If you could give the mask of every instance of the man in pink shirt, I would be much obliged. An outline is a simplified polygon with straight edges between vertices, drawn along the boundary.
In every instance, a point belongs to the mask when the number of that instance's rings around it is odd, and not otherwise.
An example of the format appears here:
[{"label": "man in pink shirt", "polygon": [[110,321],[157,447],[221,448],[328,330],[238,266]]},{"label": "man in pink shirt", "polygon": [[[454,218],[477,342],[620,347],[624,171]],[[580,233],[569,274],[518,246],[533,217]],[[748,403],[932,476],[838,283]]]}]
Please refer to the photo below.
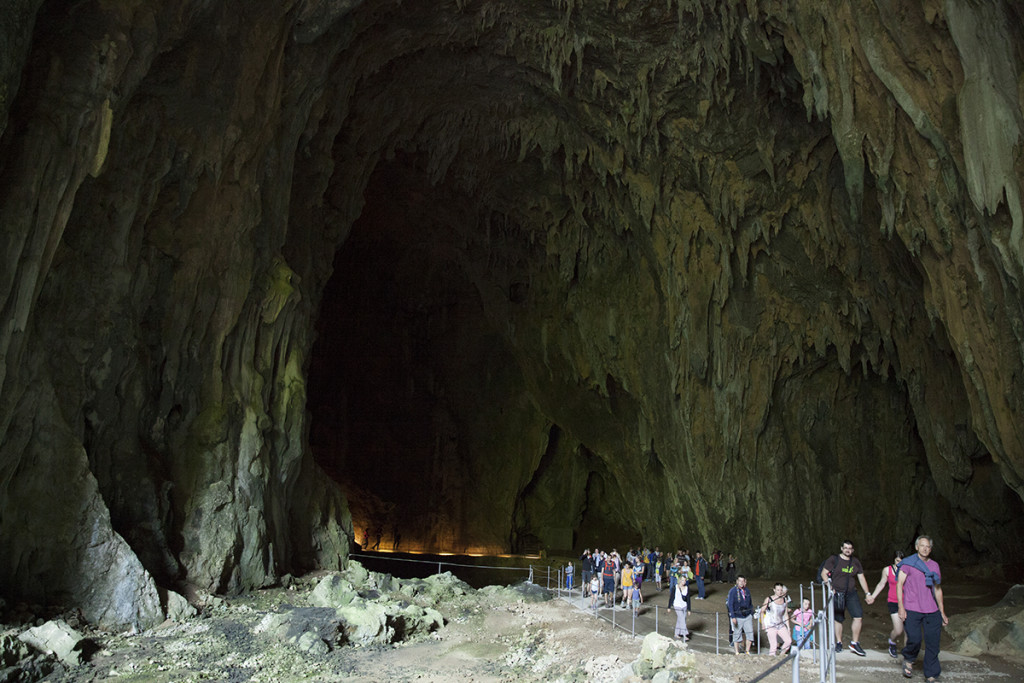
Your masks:
[{"label": "man in pink shirt", "polygon": [[930,558],[933,543],[929,536],[919,536],[915,543],[916,554],[904,560],[898,566],[899,575],[897,583],[898,615],[905,623],[907,642],[902,651],[904,659],[903,666],[903,677],[910,678],[913,674],[913,664],[920,650],[923,636],[925,650],[923,665],[926,681],[933,682],[938,680],[942,669],[938,658],[942,625],[948,625],[948,618],[944,609],[940,566]]}]

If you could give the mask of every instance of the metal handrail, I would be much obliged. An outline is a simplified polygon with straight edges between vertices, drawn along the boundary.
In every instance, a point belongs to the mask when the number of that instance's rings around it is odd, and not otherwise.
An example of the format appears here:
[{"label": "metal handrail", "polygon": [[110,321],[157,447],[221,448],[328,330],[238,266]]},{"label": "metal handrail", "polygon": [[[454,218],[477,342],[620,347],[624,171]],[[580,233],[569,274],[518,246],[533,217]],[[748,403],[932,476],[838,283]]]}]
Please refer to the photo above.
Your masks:
[{"label": "metal handrail", "polygon": [[[793,669],[792,682],[800,682],[800,652],[813,637],[812,658],[819,666],[819,683],[836,683],[836,653],[833,645],[834,595],[830,582],[821,586],[821,604],[825,607],[815,611],[817,596],[813,585],[809,586],[814,619],[799,641],[791,645],[789,654],[752,679],[750,683],[760,681],[792,661]],[[621,629],[634,637],[652,632],[648,631],[637,632],[636,613],[632,610],[632,619],[628,625],[616,619],[617,611],[613,604],[610,618],[598,610],[595,614],[598,618],[611,624],[614,629]],[[563,575],[560,570],[557,574],[556,594],[571,604],[575,604],[577,590],[580,609],[586,609],[584,602],[586,598],[583,585],[568,590],[562,583]],[[720,612],[708,612],[688,610],[689,614],[715,615],[715,653],[719,653],[719,645],[722,635],[720,629]],[[659,632],[659,605],[654,605],[655,624],[653,632]],[[800,585],[800,600],[802,605],[805,587]],[[761,637],[759,632],[757,640],[759,645]]]},{"label": "metal handrail", "polygon": [[[762,680],[791,661],[793,665],[793,683],[800,682],[799,653],[813,636],[812,659],[819,664],[819,683],[836,683],[836,653],[833,645],[834,603],[834,592],[829,581],[820,586],[822,609],[816,609],[817,591],[812,583],[809,593],[814,620],[799,642],[792,645],[789,654],[750,681],[754,683]],[[534,584],[535,566],[522,567],[494,566],[407,558],[389,557],[352,553],[349,557],[364,557],[377,560],[437,565],[439,574],[442,566],[529,572],[527,581]],[[545,582],[549,591],[554,577],[556,594],[562,598],[573,604],[574,594],[579,591],[580,607],[584,609],[583,602],[586,598],[583,585],[566,588],[564,569],[560,565],[552,578],[551,566],[547,564]],[[597,612],[595,616],[611,624],[613,628],[628,632],[634,637],[638,636],[635,610],[632,615],[629,628],[621,621],[616,620],[616,610],[613,603],[610,618]],[[721,639],[720,612],[707,612],[690,609],[688,614],[715,615],[714,637],[716,655],[720,652],[719,646]],[[655,632],[659,629],[659,606],[654,604]],[[805,586],[800,585],[800,601],[802,605]],[[758,644],[760,647],[760,634],[758,634]]]}]

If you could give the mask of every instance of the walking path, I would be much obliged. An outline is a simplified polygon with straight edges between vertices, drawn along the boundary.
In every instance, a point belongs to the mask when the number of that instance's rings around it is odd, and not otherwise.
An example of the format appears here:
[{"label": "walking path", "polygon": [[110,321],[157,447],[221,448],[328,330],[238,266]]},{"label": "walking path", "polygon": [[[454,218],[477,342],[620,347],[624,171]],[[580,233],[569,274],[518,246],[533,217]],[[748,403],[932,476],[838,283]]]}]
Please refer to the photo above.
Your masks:
[{"label": "walking path", "polygon": [[[901,659],[892,659],[884,648],[888,624],[887,613],[884,623],[866,611],[864,629],[861,640],[867,656],[861,657],[849,651],[849,631],[845,632],[844,651],[837,656],[837,681],[880,683],[887,681],[904,681],[900,668]],[[725,603],[730,584],[708,584],[705,600],[692,599],[687,624],[691,637],[687,644],[692,651],[712,654],[731,655],[732,649],[728,640],[728,624]],[[667,587],[659,592],[655,583],[645,581],[642,592],[645,600],[635,619],[631,609],[599,607],[595,615],[610,622],[627,632],[634,632],[638,639],[655,630],[667,637],[672,637],[675,623],[675,613],[667,608],[669,593]],[[966,657],[943,650],[940,656],[943,668],[942,681],[960,683],[1016,683],[1024,680],[1024,669],[1002,660]],[[806,654],[801,666],[801,682],[818,681],[818,666]],[[747,583],[753,595],[767,596],[774,581],[754,579]],[[757,654],[757,641],[750,655],[764,660],[764,671],[777,661],[767,655],[768,646],[761,631],[761,652]],[[577,587],[571,598],[563,594],[563,599],[582,611],[594,613],[589,607],[589,598],[582,599]],[[912,681],[923,680],[919,658]],[[790,591],[794,601],[799,600],[799,592]],[[791,663],[782,668],[791,672]]]}]

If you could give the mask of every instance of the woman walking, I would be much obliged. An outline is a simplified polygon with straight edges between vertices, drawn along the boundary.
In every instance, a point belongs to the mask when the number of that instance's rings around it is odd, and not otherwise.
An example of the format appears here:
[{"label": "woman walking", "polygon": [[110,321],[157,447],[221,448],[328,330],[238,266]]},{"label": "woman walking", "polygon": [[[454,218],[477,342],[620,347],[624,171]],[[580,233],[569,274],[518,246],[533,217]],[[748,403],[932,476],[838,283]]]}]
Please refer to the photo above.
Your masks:
[{"label": "woman walking", "polygon": [[688,608],[688,584],[684,578],[676,583],[675,590],[673,597],[672,609],[676,610],[677,618],[674,632],[675,638],[680,639],[684,641],[689,640],[689,633],[686,624],[686,620]]},{"label": "woman walking", "polygon": [[[762,606],[762,611],[766,613],[765,629],[769,644],[769,655],[774,657],[779,649],[784,654],[789,650],[792,644],[791,629],[788,604],[790,600],[786,587],[781,583],[775,583],[773,595],[766,598]],[[781,646],[777,641],[781,641]]]},{"label": "woman walking", "polygon": [[887,603],[892,623],[892,629],[889,635],[888,644],[888,651],[891,657],[898,658],[896,638],[904,634],[904,646],[906,642],[906,636],[904,630],[904,623],[899,617],[898,612],[897,589],[898,572],[897,567],[904,558],[903,552],[896,550],[892,564],[883,568],[880,580],[870,595],[872,599],[876,598],[884,586],[888,585]]}]

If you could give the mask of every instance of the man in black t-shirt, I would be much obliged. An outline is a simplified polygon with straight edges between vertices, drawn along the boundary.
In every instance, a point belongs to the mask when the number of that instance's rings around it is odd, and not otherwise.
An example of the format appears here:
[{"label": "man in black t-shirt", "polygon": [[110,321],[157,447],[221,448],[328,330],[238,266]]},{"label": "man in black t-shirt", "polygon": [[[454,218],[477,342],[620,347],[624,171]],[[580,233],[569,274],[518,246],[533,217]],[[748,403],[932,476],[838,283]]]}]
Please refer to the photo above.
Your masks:
[{"label": "man in black t-shirt", "polygon": [[867,655],[859,643],[863,613],[857,592],[858,580],[865,594],[868,605],[874,602],[867,584],[860,561],[852,555],[854,548],[851,541],[847,540],[842,543],[840,554],[831,556],[823,565],[821,577],[823,581],[830,581],[834,592],[836,653],[842,652],[842,635],[845,612],[849,611],[852,621],[850,650],[861,657]]},{"label": "man in black t-shirt", "polygon": [[594,572],[594,560],[589,549],[587,549],[581,554],[580,559],[582,570],[582,583],[584,594],[589,590],[589,584]]}]

